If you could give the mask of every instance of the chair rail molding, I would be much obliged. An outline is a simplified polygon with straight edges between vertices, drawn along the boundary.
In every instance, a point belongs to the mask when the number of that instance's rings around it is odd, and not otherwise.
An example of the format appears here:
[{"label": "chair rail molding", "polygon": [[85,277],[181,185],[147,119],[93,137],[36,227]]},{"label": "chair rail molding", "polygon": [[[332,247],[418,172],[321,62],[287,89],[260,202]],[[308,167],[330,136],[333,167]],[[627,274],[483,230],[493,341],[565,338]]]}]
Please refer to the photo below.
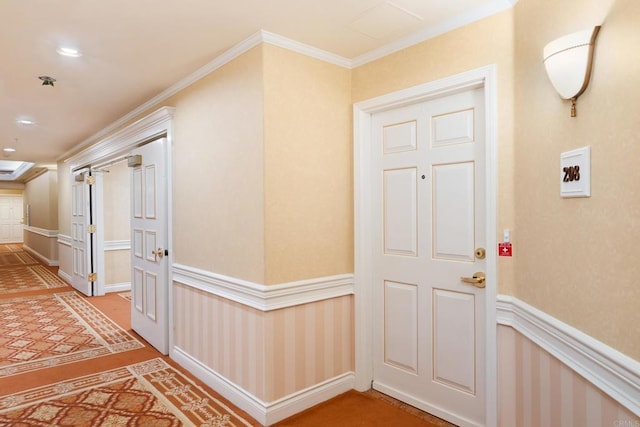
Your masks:
[{"label": "chair rail molding", "polygon": [[260,284],[207,271],[200,269],[179,264],[173,264],[173,281],[191,287],[195,288],[262,311],[268,311],[349,295],[354,294],[353,274],[344,274],[273,285]]},{"label": "chair rail molding", "polygon": [[497,299],[497,321],[500,325],[510,326],[579,374],[636,415],[640,417],[640,363],[590,336],[544,312],[512,296],[499,295]]}]

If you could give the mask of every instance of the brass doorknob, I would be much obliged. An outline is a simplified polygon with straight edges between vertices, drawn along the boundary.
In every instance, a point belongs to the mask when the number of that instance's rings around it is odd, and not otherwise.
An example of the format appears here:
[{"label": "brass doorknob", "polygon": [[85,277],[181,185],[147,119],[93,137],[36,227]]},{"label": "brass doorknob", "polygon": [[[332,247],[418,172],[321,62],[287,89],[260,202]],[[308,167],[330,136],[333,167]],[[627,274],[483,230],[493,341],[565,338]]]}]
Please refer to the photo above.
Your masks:
[{"label": "brass doorknob", "polygon": [[478,288],[485,288],[486,285],[485,280],[486,282],[486,277],[484,272],[476,272],[471,278],[467,277],[461,277],[460,279],[462,282],[470,284]]},{"label": "brass doorknob", "polygon": [[152,251],[152,254],[156,256],[157,257],[162,258],[164,255],[164,250],[161,248],[156,249],[158,250]]}]

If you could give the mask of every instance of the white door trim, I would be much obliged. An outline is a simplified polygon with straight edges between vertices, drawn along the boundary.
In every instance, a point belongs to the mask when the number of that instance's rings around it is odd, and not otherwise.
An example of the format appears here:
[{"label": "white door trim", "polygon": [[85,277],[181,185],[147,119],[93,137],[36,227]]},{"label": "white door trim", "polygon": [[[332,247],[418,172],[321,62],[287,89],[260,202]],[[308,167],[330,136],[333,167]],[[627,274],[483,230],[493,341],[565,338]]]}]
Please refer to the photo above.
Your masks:
[{"label": "white door trim", "polygon": [[372,115],[378,112],[424,101],[437,97],[477,87],[484,87],[486,119],[486,225],[487,247],[486,326],[486,425],[497,425],[497,363],[496,316],[497,278],[496,254],[497,136],[497,94],[496,65],[490,65],[435,81],[402,90],[354,104],[354,188],[355,276],[355,361],[356,373],[355,386],[357,390],[364,391],[370,389],[373,378],[372,340],[373,312],[371,282],[372,260],[371,252],[372,244],[370,231],[373,225],[371,212],[370,149]]},{"label": "white door trim", "polygon": [[[167,319],[169,326],[169,356],[173,357],[173,289],[172,269],[173,261],[173,249],[172,178],[173,118],[175,107],[162,107],[157,110],[77,153],[64,161],[69,167],[72,172],[78,168],[90,166],[97,167],[106,164],[142,144],[163,137],[167,140],[165,146],[167,198],[167,246],[169,253],[167,260],[168,304],[168,314]],[[98,244],[102,258],[98,263],[103,265],[104,235]],[[104,230],[104,219],[102,214],[98,214],[98,221],[97,225],[99,230]],[[100,206],[104,204],[99,200]],[[103,197],[101,191],[99,197]]]}]

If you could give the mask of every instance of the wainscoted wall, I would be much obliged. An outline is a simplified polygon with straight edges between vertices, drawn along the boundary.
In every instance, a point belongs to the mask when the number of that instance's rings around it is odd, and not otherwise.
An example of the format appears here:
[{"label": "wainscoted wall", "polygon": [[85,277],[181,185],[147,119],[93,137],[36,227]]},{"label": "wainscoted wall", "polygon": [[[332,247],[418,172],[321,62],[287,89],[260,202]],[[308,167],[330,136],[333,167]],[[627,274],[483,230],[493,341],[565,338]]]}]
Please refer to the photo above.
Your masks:
[{"label": "wainscoted wall", "polygon": [[524,336],[508,326],[498,326],[499,355],[499,403],[500,425],[505,427],[568,426],[612,426],[640,426],[640,419],[574,371]]},{"label": "wainscoted wall", "polygon": [[131,265],[130,240],[123,240],[121,241],[104,241],[104,248],[105,278],[105,292],[119,292],[131,289]]},{"label": "wainscoted wall", "polygon": [[59,266],[58,249],[58,245],[57,241],[58,237],[58,230],[50,230],[34,227],[24,226],[24,248],[33,255],[40,259],[44,263],[50,266]]},{"label": "wainscoted wall", "polygon": [[[220,377],[233,389],[236,396],[245,395],[239,402],[232,394],[227,397],[262,422],[268,424],[310,406],[305,402],[298,406],[303,399],[296,396],[354,371],[354,333],[353,296],[349,295],[267,311],[257,309],[178,282],[174,282],[173,300],[174,314],[174,348],[216,376]],[[273,415],[288,399],[299,400],[290,408]]]},{"label": "wainscoted wall", "polygon": [[68,283],[72,283],[72,256],[71,237],[63,234],[59,234],[57,242],[58,244],[58,251],[59,263],[58,276],[60,277]]}]

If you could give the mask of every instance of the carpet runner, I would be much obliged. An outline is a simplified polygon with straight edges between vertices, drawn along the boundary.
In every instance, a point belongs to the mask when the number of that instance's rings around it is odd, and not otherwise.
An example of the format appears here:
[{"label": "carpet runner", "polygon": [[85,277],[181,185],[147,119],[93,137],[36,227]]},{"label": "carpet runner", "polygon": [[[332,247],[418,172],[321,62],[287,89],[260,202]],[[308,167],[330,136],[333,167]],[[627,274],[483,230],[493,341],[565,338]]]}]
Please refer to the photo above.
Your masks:
[{"label": "carpet runner", "polygon": [[31,265],[38,264],[37,260],[27,253],[23,251],[19,252],[14,252],[0,253],[0,267],[14,266]]},{"label": "carpet runner", "polygon": [[40,290],[56,288],[67,287],[68,285],[62,280],[45,267],[41,265],[34,265],[32,266],[26,266],[4,267],[0,269],[0,295],[28,291]]},{"label": "carpet runner", "polygon": [[145,347],[141,343],[80,296],[73,291],[55,294],[20,297],[0,301],[0,377],[4,377],[59,365]]},{"label": "carpet runner", "polygon": [[222,426],[252,426],[248,422],[235,413],[227,406],[207,393],[161,359],[157,359],[89,375],[5,396],[0,396],[0,425],[23,426],[50,426],[54,425],[77,426],[200,426],[206,427]]}]

